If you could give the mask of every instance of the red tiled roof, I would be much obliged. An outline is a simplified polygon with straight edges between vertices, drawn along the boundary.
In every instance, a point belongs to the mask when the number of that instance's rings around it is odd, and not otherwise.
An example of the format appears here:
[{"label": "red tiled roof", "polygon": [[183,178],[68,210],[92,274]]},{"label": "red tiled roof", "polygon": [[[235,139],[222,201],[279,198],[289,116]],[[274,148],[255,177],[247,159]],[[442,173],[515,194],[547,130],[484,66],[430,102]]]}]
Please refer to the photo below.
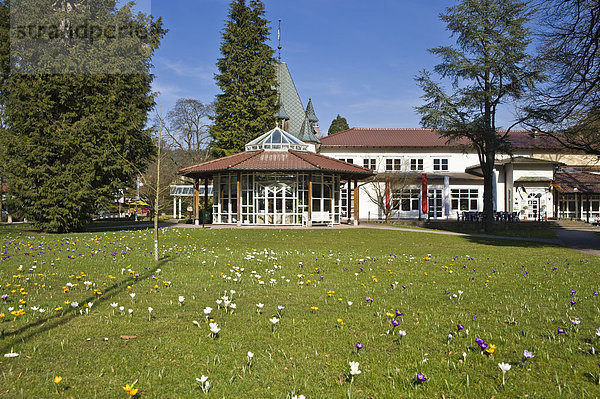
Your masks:
[{"label": "red tiled roof", "polygon": [[[347,147],[460,147],[471,144],[467,139],[461,139],[448,144],[447,139],[438,134],[436,130],[423,128],[419,129],[389,129],[367,128],[351,128],[351,129],[336,133],[321,139],[323,147],[334,147],[338,146]],[[515,148],[557,149],[563,147],[557,140],[541,135],[535,135],[528,131],[513,131],[509,133],[509,139]]]},{"label": "red tiled roof", "polygon": [[233,171],[326,171],[362,178],[374,175],[372,170],[322,155],[310,152],[290,150],[286,151],[270,151],[261,150],[257,151],[247,151],[180,169],[179,173],[185,176],[191,177],[210,176],[216,172]]},{"label": "red tiled roof", "polygon": [[555,174],[555,183],[559,185],[558,190],[562,192],[569,193],[579,192],[580,193],[600,193],[600,174],[585,172],[559,172]]}]

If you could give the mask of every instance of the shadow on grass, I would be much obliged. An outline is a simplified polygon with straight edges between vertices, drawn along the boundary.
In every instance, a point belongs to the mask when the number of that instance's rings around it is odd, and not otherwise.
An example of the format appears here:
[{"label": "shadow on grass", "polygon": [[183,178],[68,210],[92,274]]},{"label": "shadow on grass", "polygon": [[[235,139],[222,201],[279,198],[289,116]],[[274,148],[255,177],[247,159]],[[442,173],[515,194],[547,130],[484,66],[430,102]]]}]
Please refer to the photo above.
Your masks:
[{"label": "shadow on grass", "polygon": [[473,234],[462,236],[462,237],[475,244],[492,246],[497,247],[504,247],[537,248],[563,248],[556,240],[550,239],[521,238],[517,237],[495,236],[491,236]]},{"label": "shadow on grass", "polygon": [[[79,313],[79,308],[73,308],[70,306],[61,312],[46,316],[31,322],[13,331],[6,332],[2,330],[0,336],[0,353],[4,353],[12,348],[14,341],[24,343],[37,335],[65,325],[75,318],[86,316]],[[143,274],[136,278],[132,277],[116,283],[102,291],[104,293],[99,297],[92,294],[78,303],[84,304],[92,301],[96,305],[101,305],[106,302],[125,291],[127,286],[132,286],[142,281],[149,279],[162,265],[175,259],[178,255],[173,256],[168,256],[160,260],[160,262]],[[8,337],[13,343],[4,342]]]},{"label": "shadow on grass", "polygon": [[[127,231],[131,231],[151,229],[155,226],[152,222],[144,223],[145,222],[138,223],[132,222],[128,223],[124,222],[123,224],[117,224],[99,225],[89,224],[83,232],[108,232]],[[169,227],[176,226],[178,223],[170,222],[159,222],[159,228]]]}]

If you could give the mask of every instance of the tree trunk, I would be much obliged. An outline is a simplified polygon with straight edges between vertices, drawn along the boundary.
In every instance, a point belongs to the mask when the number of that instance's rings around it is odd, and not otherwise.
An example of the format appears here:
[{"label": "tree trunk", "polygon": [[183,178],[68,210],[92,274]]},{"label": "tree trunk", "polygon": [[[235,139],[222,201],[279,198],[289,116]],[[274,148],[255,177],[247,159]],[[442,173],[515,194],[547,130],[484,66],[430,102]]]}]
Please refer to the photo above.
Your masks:
[{"label": "tree trunk", "polygon": [[484,229],[486,233],[493,233],[494,223],[493,184],[494,173],[495,153],[493,152],[487,152],[484,157],[484,162],[482,166],[482,170],[484,179],[484,189],[483,198],[484,204],[483,213],[484,217],[483,219]]}]

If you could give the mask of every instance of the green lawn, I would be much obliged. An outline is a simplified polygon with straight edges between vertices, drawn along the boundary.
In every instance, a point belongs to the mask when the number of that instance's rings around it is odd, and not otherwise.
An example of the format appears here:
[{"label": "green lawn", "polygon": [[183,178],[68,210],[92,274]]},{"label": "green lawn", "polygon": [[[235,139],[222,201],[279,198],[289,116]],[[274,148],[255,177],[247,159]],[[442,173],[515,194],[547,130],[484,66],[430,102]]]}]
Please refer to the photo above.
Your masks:
[{"label": "green lawn", "polygon": [[[0,301],[1,354],[18,353],[17,357],[0,357],[0,394],[6,397],[126,398],[123,386],[134,382],[142,398],[236,398],[288,398],[303,394],[306,398],[491,397],[599,397],[599,343],[596,329],[600,327],[599,259],[545,244],[443,236],[424,233],[369,229],[260,230],[194,229],[162,229],[161,244],[165,260],[156,265],[153,260],[151,231],[103,232],[59,236],[0,228],[0,295],[9,295]],[[220,331],[214,336],[203,311],[208,305]],[[512,364],[503,387],[499,362]],[[490,355],[475,342],[479,337],[496,348]],[[206,375],[211,388],[205,395],[196,379]],[[349,361],[359,362],[360,373],[351,380]],[[423,373],[428,381],[416,383],[416,373]],[[234,310],[223,308],[228,300],[236,305]],[[524,349],[536,356],[524,361]],[[63,378],[57,386],[53,381],[55,375]],[[356,342],[364,346],[357,354]],[[255,353],[250,363],[248,351]]]}]

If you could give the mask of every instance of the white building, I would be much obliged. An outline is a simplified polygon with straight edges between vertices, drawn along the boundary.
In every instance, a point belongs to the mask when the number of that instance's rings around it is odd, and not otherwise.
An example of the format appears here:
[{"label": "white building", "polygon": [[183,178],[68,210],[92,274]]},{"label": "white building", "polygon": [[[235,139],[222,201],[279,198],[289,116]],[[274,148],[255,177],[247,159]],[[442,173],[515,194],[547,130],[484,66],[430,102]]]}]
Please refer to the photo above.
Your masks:
[{"label": "white building", "polygon": [[[389,202],[399,209],[392,213],[392,218],[416,218],[420,216],[435,219],[447,219],[461,217],[473,217],[483,210],[483,180],[477,154],[466,141],[448,142],[432,129],[366,129],[354,128],[322,138],[319,153],[372,169],[380,176],[409,176],[413,179],[398,190],[389,189]],[[517,216],[521,219],[566,218],[593,220],[600,216],[600,163],[597,157],[570,152],[553,139],[526,131],[515,131],[508,135],[513,148],[513,155],[497,155],[494,184],[494,206],[499,218]],[[383,204],[370,198],[384,183],[366,183],[361,188],[359,198],[360,219],[383,219]],[[413,180],[423,174],[427,175],[427,215],[420,215],[421,203],[421,180]]]}]

